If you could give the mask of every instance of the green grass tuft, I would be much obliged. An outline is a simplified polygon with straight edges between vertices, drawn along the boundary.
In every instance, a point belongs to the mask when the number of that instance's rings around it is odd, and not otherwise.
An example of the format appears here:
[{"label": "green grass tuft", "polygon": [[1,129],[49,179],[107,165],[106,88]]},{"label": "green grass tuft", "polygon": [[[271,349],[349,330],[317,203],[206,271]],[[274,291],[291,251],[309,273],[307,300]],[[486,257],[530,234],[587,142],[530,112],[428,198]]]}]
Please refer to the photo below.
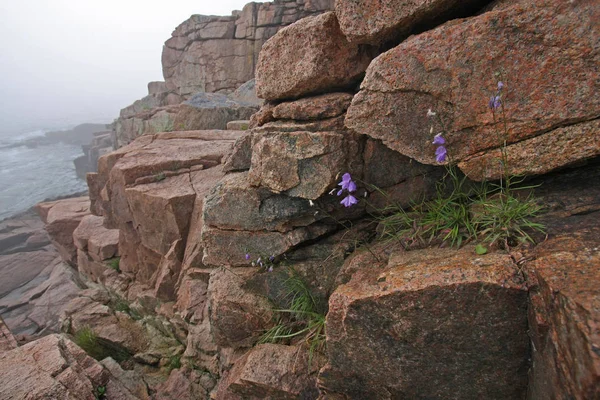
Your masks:
[{"label": "green grass tuft", "polygon": [[309,366],[312,361],[315,352],[322,352],[325,345],[325,312],[322,305],[317,301],[304,281],[294,269],[284,283],[285,291],[282,300],[287,304],[289,308],[276,310],[280,315],[278,324],[264,333],[259,342],[260,343],[271,343],[286,342],[298,337],[303,337],[309,349]]},{"label": "green grass tuft", "polygon": [[436,195],[433,199],[412,205],[407,211],[394,204],[378,211],[384,216],[379,218],[381,237],[397,240],[406,248],[421,248],[436,243],[442,242],[458,247],[467,242],[478,240],[489,245],[500,245],[507,247],[515,243],[533,242],[531,235],[532,231],[544,232],[544,225],[534,222],[534,218],[542,212],[542,208],[532,194],[525,196],[518,196],[519,192],[534,189],[530,187],[517,187],[509,180],[504,180],[504,186],[483,183],[479,189],[469,187],[465,177],[459,177],[454,167],[450,165],[447,176],[451,186],[447,187],[442,183],[438,185]]},{"label": "green grass tuft", "polygon": [[111,308],[115,311],[122,312],[127,314],[136,321],[142,319],[142,315],[136,310],[131,308],[129,303],[118,295],[114,295],[111,299],[109,304]]},{"label": "green grass tuft", "polygon": [[491,245],[500,244],[508,246],[513,242],[520,243],[528,242],[535,243],[530,234],[535,231],[545,233],[544,225],[534,222],[534,218],[541,214],[543,208],[531,193],[524,196],[518,196],[519,191],[533,189],[530,187],[524,187],[505,191],[498,188],[492,191],[486,191],[472,203],[472,222],[480,238]]},{"label": "green grass tuft", "polygon": [[99,361],[109,357],[113,358],[115,361],[120,362],[124,361],[130,358],[131,356],[125,349],[99,337],[96,334],[89,326],[85,326],[76,332],[74,336],[74,342],[86,352],[90,356]]},{"label": "green grass tuft", "polygon": [[120,267],[120,257],[115,257],[106,261],[106,264],[111,268],[117,272],[119,273],[121,272]]},{"label": "green grass tuft", "polygon": [[179,353],[179,355],[174,355],[169,358],[169,364],[167,365],[167,369],[169,372],[175,369],[178,369],[182,367],[181,358],[182,357]]}]

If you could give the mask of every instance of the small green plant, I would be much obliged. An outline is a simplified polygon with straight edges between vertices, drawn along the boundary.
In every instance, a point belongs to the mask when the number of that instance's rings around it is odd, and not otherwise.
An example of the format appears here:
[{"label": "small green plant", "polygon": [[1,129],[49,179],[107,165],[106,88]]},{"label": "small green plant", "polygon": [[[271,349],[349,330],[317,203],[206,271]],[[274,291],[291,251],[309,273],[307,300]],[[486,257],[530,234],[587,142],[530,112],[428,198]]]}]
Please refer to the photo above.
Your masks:
[{"label": "small green plant", "polygon": [[[437,193],[435,199],[412,206],[408,211],[393,205],[381,211],[381,231],[383,236],[400,240],[404,247],[429,245],[436,239],[458,247],[467,241],[478,240],[482,242],[476,249],[477,254],[485,254],[487,248],[482,244],[503,246],[507,250],[514,244],[534,241],[530,233],[535,231],[544,233],[545,227],[533,219],[544,211],[532,194],[533,186],[522,186],[523,178],[512,176],[509,171],[507,150],[508,132],[506,117],[504,92],[506,87],[505,83],[499,81],[494,95],[490,98],[489,107],[492,113],[499,140],[502,144],[500,162],[504,171],[497,185],[484,181],[479,189],[469,185],[466,177],[460,177],[449,155],[445,137],[448,133],[440,116],[429,109],[427,116],[434,119],[430,131],[433,135],[436,127],[442,131],[434,136],[432,143],[436,147],[435,154],[437,163],[446,163],[447,174],[437,186]],[[497,127],[503,122],[503,131]]]},{"label": "small green plant", "polygon": [[94,394],[94,396],[96,400],[102,400],[106,399],[106,386],[99,386],[95,389]]},{"label": "small green plant", "polygon": [[154,180],[157,182],[159,182],[167,178],[165,172],[161,172],[154,175]]},{"label": "small green plant", "polygon": [[142,315],[136,310],[131,308],[128,302],[119,296],[118,295],[114,295],[111,300],[109,304],[112,309],[116,311],[125,313],[135,320],[139,320],[142,319]]},{"label": "small green plant", "polygon": [[398,240],[405,248],[422,247],[429,245],[435,242],[447,242],[452,246],[460,247],[463,243],[475,237],[476,233],[470,219],[470,208],[473,194],[472,190],[468,187],[466,177],[459,175],[454,166],[448,166],[446,176],[437,184],[435,197],[431,200],[413,204],[407,211],[395,204],[390,205],[385,209],[380,211],[380,215],[385,215],[379,218],[382,237]]},{"label": "small green plant", "polygon": [[290,275],[284,282],[284,294],[281,300],[288,305],[288,309],[280,309],[276,310],[279,314],[279,320],[277,324],[266,332],[261,338],[259,343],[274,343],[291,340],[297,337],[303,336],[309,350],[309,364],[311,363],[315,352],[321,352],[325,344],[325,308],[312,294],[309,288],[297,272],[291,269]]},{"label": "small green plant", "polygon": [[120,257],[115,257],[106,261],[106,264],[112,269],[119,273],[121,272],[120,267]]},{"label": "small green plant", "polygon": [[522,242],[535,242],[529,233],[535,231],[544,233],[544,226],[532,220],[544,210],[530,192],[522,198],[518,196],[519,191],[530,189],[527,187],[515,188],[508,183],[505,190],[487,191],[472,203],[471,219],[475,228],[483,242],[492,245],[499,243],[507,248],[511,245],[510,241]]},{"label": "small green plant", "polygon": [[169,372],[175,369],[177,369],[181,368],[182,365],[181,360],[181,355],[174,355],[169,358],[169,362],[167,366],[167,369]]},{"label": "small green plant", "polygon": [[86,352],[90,356],[99,361],[109,357],[113,358],[115,361],[120,362],[124,361],[130,358],[130,354],[125,349],[106,340],[98,337],[94,331],[89,326],[85,326],[77,331],[74,336],[74,342]]}]

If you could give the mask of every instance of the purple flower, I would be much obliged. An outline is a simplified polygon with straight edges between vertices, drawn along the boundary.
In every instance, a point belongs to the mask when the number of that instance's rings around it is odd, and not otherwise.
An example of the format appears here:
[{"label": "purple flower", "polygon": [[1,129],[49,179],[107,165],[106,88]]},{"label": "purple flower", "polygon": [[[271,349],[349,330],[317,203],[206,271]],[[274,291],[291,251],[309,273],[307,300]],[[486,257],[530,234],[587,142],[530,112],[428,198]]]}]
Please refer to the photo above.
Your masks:
[{"label": "purple flower", "polygon": [[499,81],[497,86],[499,91],[503,89],[505,85],[504,84],[502,81]]},{"label": "purple flower", "polygon": [[349,193],[350,192],[355,192],[357,189],[357,187],[354,181],[350,181],[350,182],[347,189]]},{"label": "purple flower", "polygon": [[275,260],[275,256],[273,255],[272,254],[269,258],[269,261],[273,262]]},{"label": "purple flower", "polygon": [[341,189],[337,192],[337,196],[341,196],[343,193],[343,189]]},{"label": "purple flower", "polygon": [[348,196],[343,199],[340,203],[346,207],[350,207],[358,203],[358,201],[355,197],[350,194],[348,194]]},{"label": "purple flower", "polygon": [[445,145],[446,141],[442,136],[441,137],[442,133],[440,133],[435,136],[433,141],[432,144],[439,146]]},{"label": "purple flower", "polygon": [[501,104],[502,104],[501,99],[502,98],[498,95],[494,96],[493,95],[490,99],[489,104],[490,109],[495,110],[499,108],[500,108]]},{"label": "purple flower", "polygon": [[447,155],[447,149],[443,146],[439,146],[436,150],[435,154],[436,156],[436,160],[438,163],[442,163],[446,161]]},{"label": "purple flower", "polygon": [[248,260],[250,259],[250,254],[248,253],[245,254],[245,259]]},{"label": "purple flower", "polygon": [[350,184],[353,183],[352,180],[351,176],[349,173],[345,173],[342,177],[342,181],[337,185],[341,186],[341,190],[348,189]]},{"label": "purple flower", "polygon": [[273,266],[269,266],[268,271],[268,272],[272,272],[273,270]]}]

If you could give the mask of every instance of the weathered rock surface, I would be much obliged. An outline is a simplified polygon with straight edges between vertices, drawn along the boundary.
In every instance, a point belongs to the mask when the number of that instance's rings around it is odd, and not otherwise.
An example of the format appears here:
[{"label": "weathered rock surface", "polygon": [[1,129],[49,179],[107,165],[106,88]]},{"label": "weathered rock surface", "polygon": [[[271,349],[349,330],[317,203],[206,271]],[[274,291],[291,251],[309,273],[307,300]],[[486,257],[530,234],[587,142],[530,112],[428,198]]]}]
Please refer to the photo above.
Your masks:
[{"label": "weathered rock surface", "polygon": [[137,137],[144,134],[177,131],[184,131],[218,129],[227,129],[227,123],[231,121],[249,119],[258,109],[257,105],[231,99],[223,94],[200,92],[191,97],[188,101],[178,105],[162,106],[155,108],[143,110],[133,115],[123,111],[116,125],[116,135],[118,147],[124,146]]},{"label": "weathered rock surface", "polygon": [[251,166],[252,148],[252,133],[249,132],[237,139],[232,150],[232,151],[225,161],[223,167],[225,172],[233,172],[249,170]]},{"label": "weathered rock surface", "polygon": [[[592,3],[567,3],[551,0],[540,2],[520,2],[509,7],[502,7],[475,17],[450,23],[411,38],[377,58],[370,66],[359,93],[354,99],[347,116],[346,126],[383,141],[385,145],[422,163],[435,164],[430,128],[431,120],[426,117],[428,108],[437,111],[447,129],[448,152],[454,161],[478,157],[470,164],[464,164],[466,170],[483,168],[477,165],[490,159],[492,155],[480,157],[479,152],[500,147],[504,140],[502,114],[506,116],[508,145],[519,142],[512,149],[515,162],[523,161],[528,154],[534,154],[539,162],[534,169],[529,161],[522,169],[528,173],[543,173],[560,166],[572,164],[576,157],[587,158],[600,154],[599,146],[588,145],[576,150],[577,135],[590,136],[600,108],[595,88],[599,86],[598,75],[590,72],[600,61],[598,48],[599,16],[598,8]],[[502,75],[498,79],[505,80],[504,111],[496,113],[495,120],[488,106],[489,97],[496,91],[495,73],[502,69]],[[536,147],[541,140],[553,144]],[[473,176],[483,176],[482,172],[475,172]]]},{"label": "weathered rock surface", "polygon": [[107,225],[119,230],[120,269],[128,274],[132,274],[137,282],[146,285],[153,290],[153,295],[165,301],[176,301],[177,290],[191,268],[203,267],[202,260],[204,249],[201,240],[203,222],[202,211],[204,197],[209,191],[224,175],[221,163],[233,147],[234,140],[243,135],[241,131],[213,131],[172,132],[140,137],[129,145],[100,159],[99,175],[94,178],[95,193],[91,193],[96,202],[94,209],[98,208],[98,201]]},{"label": "weathered rock surface", "polygon": [[[267,121],[262,121],[258,126],[253,129],[253,132],[267,132],[271,131],[286,132],[299,132],[303,131],[314,132],[325,132],[329,131],[340,132],[348,131],[344,126],[344,116],[335,117],[321,120],[309,121],[279,120],[274,120],[271,114]],[[260,111],[256,114],[253,117],[260,113]]]},{"label": "weathered rock surface", "polygon": [[150,345],[150,340],[143,327],[124,312],[117,312],[111,308],[117,299],[109,294],[105,289],[88,289],[81,292],[67,304],[61,316],[62,330],[67,333],[74,334],[85,328],[91,329],[98,339],[108,343],[120,352],[128,353],[130,355],[147,351]]},{"label": "weathered rock surface", "polygon": [[224,400],[253,399],[304,399],[317,398],[318,392],[316,385],[316,373],[318,366],[315,360],[309,367],[307,348],[272,344],[262,344],[253,348],[237,361],[232,369],[222,381],[216,395],[216,399]]},{"label": "weathered rock surface", "polygon": [[262,254],[276,257],[283,254],[304,242],[314,240],[335,230],[335,225],[319,224],[314,224],[309,226],[296,228],[288,232],[266,231],[233,231],[210,227],[204,227],[202,234],[204,249],[204,256],[202,260],[204,264],[212,266],[228,265],[233,266],[247,266],[250,262],[244,258],[249,249],[258,254]]},{"label": "weathered rock surface", "polygon": [[249,104],[259,107],[263,104],[263,100],[259,99],[256,94],[255,79],[252,79],[238,87],[230,96],[231,99],[238,102]]},{"label": "weathered rock surface", "polygon": [[451,11],[453,15],[460,14],[462,9],[484,4],[485,2],[474,0],[469,1],[427,0],[420,0],[408,2],[400,0],[384,0],[378,3],[374,3],[367,0],[342,0],[335,3],[335,11],[342,31],[351,43],[364,43],[377,44],[388,40],[397,39],[405,35],[418,26],[424,24],[430,25],[439,21],[441,16]]},{"label": "weathered rock surface", "polygon": [[87,173],[94,172],[97,170],[97,163],[99,157],[113,150],[113,135],[111,131],[96,132],[93,138],[89,144],[81,146],[84,153],[84,155],[77,158],[73,161],[75,166],[77,176],[81,179],[85,179]]},{"label": "weathered rock surface", "polygon": [[57,254],[52,246],[48,246],[39,250],[31,251],[24,253],[16,253],[5,255],[0,255],[0,297],[34,279],[39,273],[56,259]]},{"label": "weathered rock surface", "polygon": [[13,349],[17,347],[17,343],[13,335],[4,322],[0,316],[0,354]]},{"label": "weathered rock surface", "polygon": [[[600,152],[596,143],[600,129],[600,118],[591,121],[579,123],[553,130],[545,134],[521,141],[507,146],[506,150],[507,160],[507,170],[510,175],[528,176],[544,174],[549,171],[577,164],[597,156]],[[480,181],[486,179],[490,180],[498,179],[504,175],[504,169],[501,162],[502,158],[502,151],[498,149],[478,154],[459,163],[460,169],[471,179]]]},{"label": "weathered rock surface", "polygon": [[184,400],[193,400],[203,398],[210,398],[207,390],[201,385],[202,373],[198,371],[185,369],[177,369],[172,371],[168,378],[164,383],[157,387],[157,393],[154,399],[159,400],[169,400],[173,399]]},{"label": "weathered rock surface", "polygon": [[73,266],[76,266],[77,253],[73,238],[73,233],[83,218],[90,213],[90,201],[89,197],[73,198],[44,203],[39,203],[36,208],[42,220],[46,224],[45,228],[49,235],[52,243],[56,248],[65,262]]},{"label": "weathered rock surface", "polygon": [[[220,164],[225,155],[231,150],[234,141],[242,132],[230,131],[191,131],[166,133],[141,137],[130,145],[101,158],[99,162],[99,173],[98,182],[95,188],[100,189],[100,193],[95,193],[92,198],[103,198],[103,207],[108,220],[120,221],[123,223],[132,221],[131,213],[128,209],[125,192],[127,187],[136,183],[145,184],[161,182],[173,176],[188,172],[192,169],[206,169]],[[107,192],[103,196],[102,191]],[[109,226],[114,225],[109,222]]]},{"label": "weathered rock surface", "polygon": [[236,131],[243,130],[248,130],[249,128],[250,121],[248,120],[239,120],[237,121],[231,121],[227,123],[227,130],[238,130]]},{"label": "weathered rock surface", "polygon": [[103,226],[103,218],[92,215],[88,215],[83,218],[78,226],[73,233],[73,237],[75,245],[78,249],[87,252],[91,258],[97,261],[103,261],[114,257],[118,255],[119,231],[114,229],[108,229]]},{"label": "weathered rock surface", "polygon": [[256,70],[256,89],[258,97],[268,100],[275,100],[301,97],[308,94],[328,91],[353,86],[361,79],[374,54],[369,48],[348,43],[338,24],[335,13],[329,12],[318,16],[306,18],[282,30],[265,43],[260,53]]},{"label": "weathered rock surface", "polygon": [[212,189],[206,199],[204,207],[204,224],[228,230],[261,231],[265,230],[286,232],[296,227],[309,225],[324,217],[314,215],[314,210],[306,200],[273,193],[267,190],[251,187],[248,181],[248,173],[229,174]]},{"label": "weathered rock surface", "polygon": [[353,151],[358,152],[358,145],[351,134],[332,132],[270,132],[255,132],[253,136],[252,157],[252,166],[248,176],[252,185],[264,187],[276,193],[284,192],[290,196],[313,200],[326,193],[334,183],[338,174],[347,169],[346,165]]},{"label": "weathered rock surface", "polygon": [[[22,285],[13,288],[0,299],[0,313],[11,331],[16,335],[26,335],[26,340],[54,332],[60,332],[59,317],[67,303],[79,293],[84,286],[79,279],[75,270],[61,260],[56,252],[53,261],[45,265],[41,265],[41,271],[30,280]],[[20,253],[26,256],[30,253]]]},{"label": "weathered rock surface", "polygon": [[338,287],[330,298],[327,328],[328,365],[321,371],[319,384],[322,391],[352,398],[478,398],[511,399],[522,398],[526,394],[529,345],[527,334],[527,291],[522,277],[508,255],[492,254],[481,257],[474,256],[473,248],[459,251],[434,249],[392,255],[386,270],[368,270],[354,276],[348,284]]},{"label": "weathered rock surface", "polygon": [[123,386],[138,400],[149,400],[148,388],[143,376],[138,372],[134,370],[125,370],[112,358],[108,357],[101,361],[102,366],[108,370],[114,379]]},{"label": "weathered rock surface", "polygon": [[44,225],[40,218],[32,209],[22,214],[0,222],[0,255],[4,255],[35,250],[42,248],[50,244],[49,238],[44,229]]},{"label": "weathered rock surface", "polygon": [[166,254],[171,247],[172,243],[187,236],[189,225],[189,218],[193,209],[196,194],[190,183],[189,173],[173,176],[157,182],[136,185],[126,190],[127,203],[134,223],[143,245],[159,254]]},{"label": "weathered rock surface", "polygon": [[347,93],[330,93],[322,95],[304,98],[294,101],[281,103],[274,107],[272,116],[276,119],[280,119],[301,121],[306,120],[317,120],[336,117],[345,114],[353,98],[353,94]]},{"label": "weathered rock surface", "polygon": [[175,29],[170,39],[165,42],[162,57],[163,74],[165,78],[167,88],[177,94],[186,97],[199,91],[206,92],[219,92],[230,93],[254,77],[254,73],[259,53],[264,42],[282,28],[304,17],[333,9],[333,0],[306,1],[284,0],[276,0],[272,2],[260,3],[249,3],[240,11],[234,12],[232,16],[221,17],[194,15]]},{"label": "weathered rock surface", "polygon": [[32,399],[30,400],[45,399],[95,400],[98,387],[103,386],[106,390],[106,398],[132,400],[139,398],[133,395],[100,364],[90,357],[81,349],[68,339],[59,335],[51,335],[7,352],[0,354],[0,398],[8,400]]},{"label": "weathered rock surface", "polygon": [[244,290],[242,285],[246,279],[256,273],[256,268],[236,268],[235,270],[223,269],[215,269],[210,278],[208,295],[211,312],[211,330],[215,341],[218,345],[226,347],[251,347],[257,342],[261,335],[273,325],[273,311],[267,299]]},{"label": "weathered rock surface", "polygon": [[546,242],[542,243],[534,250],[535,260],[527,264],[528,277],[532,285],[530,313],[530,334],[532,339],[533,365],[530,375],[529,399],[564,398],[591,399],[600,398],[600,333],[598,326],[600,319],[600,290],[598,286],[600,275],[598,267],[600,263],[598,213],[594,213],[563,224],[558,234]]}]

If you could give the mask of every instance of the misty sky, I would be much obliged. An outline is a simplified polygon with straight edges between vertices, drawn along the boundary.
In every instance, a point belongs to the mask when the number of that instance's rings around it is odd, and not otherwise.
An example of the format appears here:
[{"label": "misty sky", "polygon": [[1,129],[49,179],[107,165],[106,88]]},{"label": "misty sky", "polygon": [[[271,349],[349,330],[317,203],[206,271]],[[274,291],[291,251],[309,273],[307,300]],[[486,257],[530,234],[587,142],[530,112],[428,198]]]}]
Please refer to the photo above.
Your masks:
[{"label": "misty sky", "polygon": [[176,0],[168,1],[142,0],[22,0],[18,1],[0,0],[0,131],[30,127],[54,127],[84,122],[109,122],[117,116],[119,110],[147,94],[147,81],[163,80],[161,68],[162,45],[170,36],[174,28],[193,14],[228,15],[235,9],[240,9],[250,0]]}]

